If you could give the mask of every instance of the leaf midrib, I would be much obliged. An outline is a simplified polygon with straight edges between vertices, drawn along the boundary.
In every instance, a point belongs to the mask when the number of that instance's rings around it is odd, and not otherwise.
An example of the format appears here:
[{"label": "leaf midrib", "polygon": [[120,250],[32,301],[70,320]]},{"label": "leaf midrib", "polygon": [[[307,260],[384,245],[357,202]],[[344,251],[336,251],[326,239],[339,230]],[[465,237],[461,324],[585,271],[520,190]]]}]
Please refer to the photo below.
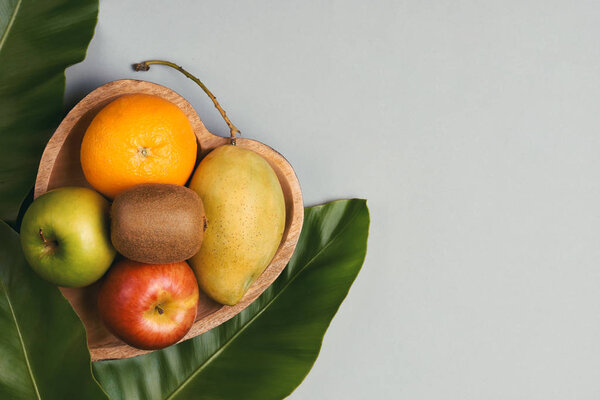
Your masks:
[{"label": "leaf midrib", "polygon": [[11,31],[13,24],[20,9],[22,2],[22,0],[18,0],[18,1],[14,9],[7,25],[5,31],[0,39],[0,53],[1,53],[4,47],[4,43],[5,43],[9,33]]},{"label": "leaf midrib", "polygon": [[281,289],[260,311],[256,314],[240,329],[229,339],[198,368],[175,389],[165,400],[173,399],[191,380],[211,363],[215,357],[222,353],[227,347],[231,343],[267,309],[271,306],[274,301],[278,298],[297,277],[301,275],[304,270],[330,246],[346,229],[356,217],[359,213],[355,211],[351,217],[343,227],[306,263]]},{"label": "leaf midrib", "polygon": [[24,341],[18,321],[7,289],[2,279],[0,279],[0,285],[2,289],[6,296],[7,301],[17,332],[19,340],[26,364],[28,372],[38,400],[42,399],[36,382],[34,377],[33,372],[26,349]]}]

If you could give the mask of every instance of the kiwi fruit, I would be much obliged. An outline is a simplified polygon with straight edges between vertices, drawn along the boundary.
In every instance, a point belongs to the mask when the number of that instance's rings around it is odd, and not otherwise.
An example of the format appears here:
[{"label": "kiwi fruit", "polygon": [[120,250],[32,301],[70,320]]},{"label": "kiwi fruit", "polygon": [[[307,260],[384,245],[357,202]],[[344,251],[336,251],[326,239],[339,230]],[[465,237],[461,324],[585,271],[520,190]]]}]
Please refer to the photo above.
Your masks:
[{"label": "kiwi fruit", "polygon": [[189,259],[199,251],[207,225],[203,202],[196,192],[180,185],[157,183],[145,183],[128,188],[115,197],[111,207],[111,240],[116,250],[128,259],[149,264],[161,264],[178,262]]}]

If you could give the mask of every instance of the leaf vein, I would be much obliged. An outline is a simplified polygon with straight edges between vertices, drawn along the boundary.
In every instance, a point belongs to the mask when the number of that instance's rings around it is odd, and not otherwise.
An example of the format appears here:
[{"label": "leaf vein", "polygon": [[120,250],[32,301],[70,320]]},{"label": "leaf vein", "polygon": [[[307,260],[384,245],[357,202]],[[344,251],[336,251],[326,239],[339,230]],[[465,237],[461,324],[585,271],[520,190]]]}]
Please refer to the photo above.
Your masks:
[{"label": "leaf vein", "polygon": [[17,15],[21,6],[22,2],[22,0],[18,0],[18,1],[12,13],[8,23],[5,31],[0,39],[0,52],[2,51],[4,44],[7,39],[9,31],[10,32]]},{"label": "leaf vein", "polygon": [[42,399],[34,377],[33,372],[26,349],[24,341],[18,321],[16,317],[12,303],[9,296],[8,291],[2,279],[0,279],[0,286],[2,286],[2,289],[6,296],[7,301],[12,317],[14,321],[18,336],[21,346],[25,360],[28,372],[37,397],[40,400]]}]

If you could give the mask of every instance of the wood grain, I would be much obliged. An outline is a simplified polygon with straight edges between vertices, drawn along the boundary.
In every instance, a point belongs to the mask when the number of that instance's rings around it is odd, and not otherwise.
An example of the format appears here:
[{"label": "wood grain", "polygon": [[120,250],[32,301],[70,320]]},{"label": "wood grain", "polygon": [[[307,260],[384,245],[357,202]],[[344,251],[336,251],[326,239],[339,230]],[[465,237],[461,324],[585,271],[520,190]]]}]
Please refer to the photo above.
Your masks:
[{"label": "wood grain", "polygon": [[[82,172],[79,154],[81,143],[86,129],[96,114],[107,104],[118,97],[127,94],[140,93],[157,95],[174,103],[187,115],[194,129],[199,146],[197,163],[214,148],[228,143],[229,139],[210,134],[193,108],[185,99],[175,92],[158,84],[136,80],[121,80],[108,83],[91,92],[72,109],[59,126],[48,143],[42,156],[37,176],[34,193],[35,198],[49,190],[65,186],[89,186]],[[282,187],[286,204],[286,226],[281,243],[271,263],[251,287],[239,303],[234,306],[224,306],[213,301],[201,293],[196,320],[190,331],[182,340],[190,339],[221,324],[234,316],[255,300],[279,275],[286,266],[294,251],[302,227],[304,212],[300,185],[293,169],[283,156],[271,148],[257,141],[238,137],[236,145],[255,151],[266,159],[276,172]],[[70,301],[86,328],[92,360],[127,358],[148,352],[128,346],[110,333],[101,322],[96,307],[96,297],[100,282],[88,287],[78,289],[60,288],[64,295]]]}]

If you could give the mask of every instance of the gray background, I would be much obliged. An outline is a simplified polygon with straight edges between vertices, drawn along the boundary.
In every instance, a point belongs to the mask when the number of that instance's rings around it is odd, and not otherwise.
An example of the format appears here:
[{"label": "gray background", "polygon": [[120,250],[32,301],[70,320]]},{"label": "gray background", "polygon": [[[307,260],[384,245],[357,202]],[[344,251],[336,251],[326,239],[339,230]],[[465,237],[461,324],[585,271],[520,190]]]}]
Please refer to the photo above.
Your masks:
[{"label": "gray background", "polygon": [[71,105],[100,84],[120,78],[146,79],[169,86],[190,100],[210,131],[226,136],[228,130],[204,93],[173,70],[157,67],[145,74],[131,72],[131,62],[163,57],[181,64],[204,79],[246,137],[260,140],[281,152],[293,164],[301,182],[306,206],[344,197],[366,197],[373,217],[366,263],[325,337],[320,358],[292,399],[597,399],[600,395],[600,130],[600,3],[596,1],[215,1],[101,0],[99,22],[85,62],[67,70],[67,105]]}]

